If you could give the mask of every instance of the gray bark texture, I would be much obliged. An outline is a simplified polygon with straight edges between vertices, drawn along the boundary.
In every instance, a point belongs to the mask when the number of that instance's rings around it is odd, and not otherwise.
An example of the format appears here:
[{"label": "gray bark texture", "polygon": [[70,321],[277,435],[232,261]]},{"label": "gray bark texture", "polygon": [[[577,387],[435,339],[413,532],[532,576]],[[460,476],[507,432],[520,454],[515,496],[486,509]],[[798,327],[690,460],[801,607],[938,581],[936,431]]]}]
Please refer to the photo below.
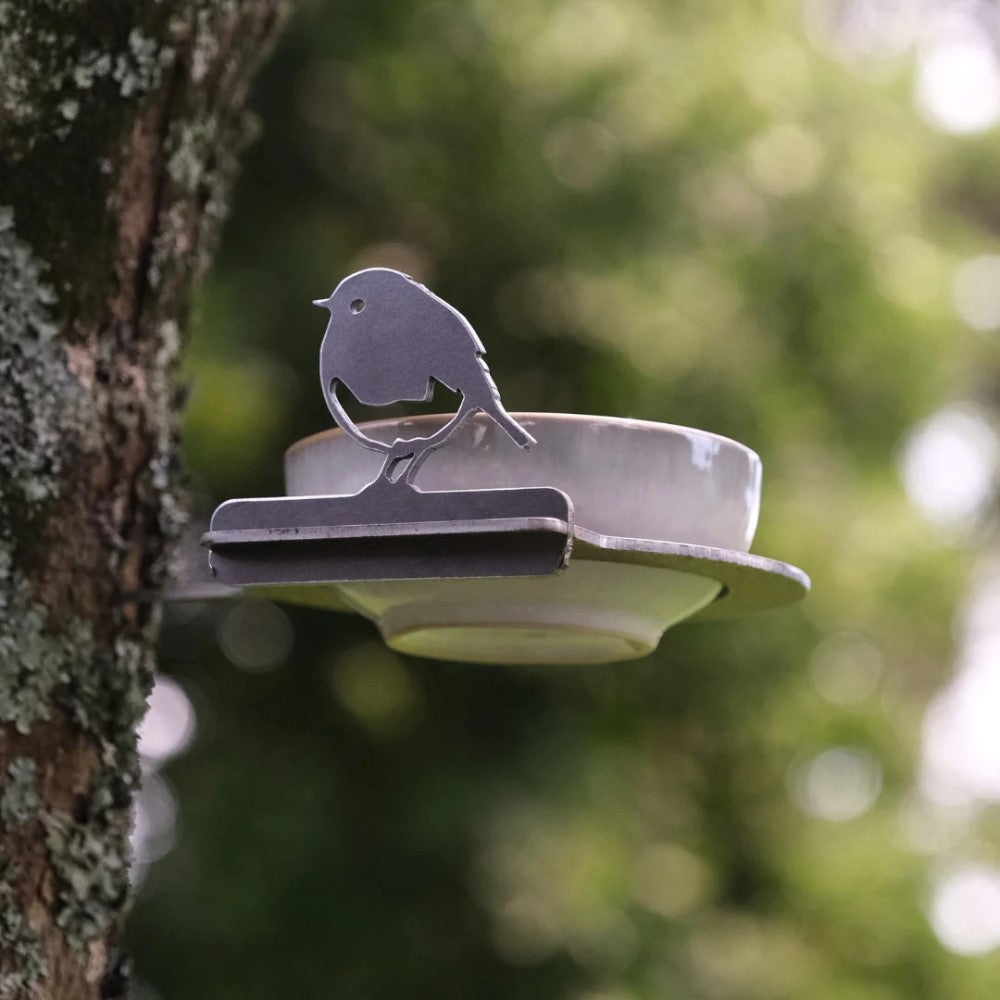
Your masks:
[{"label": "gray bark texture", "polygon": [[210,259],[249,126],[243,107],[249,82],[283,20],[285,0],[0,0],[0,1000],[112,998],[127,995],[127,967],[116,948],[127,904],[131,802],[139,774],[135,735],[152,681],[157,608],[136,596],[164,586],[171,547],[183,520],[176,449],[179,396],[175,377],[191,292]]}]

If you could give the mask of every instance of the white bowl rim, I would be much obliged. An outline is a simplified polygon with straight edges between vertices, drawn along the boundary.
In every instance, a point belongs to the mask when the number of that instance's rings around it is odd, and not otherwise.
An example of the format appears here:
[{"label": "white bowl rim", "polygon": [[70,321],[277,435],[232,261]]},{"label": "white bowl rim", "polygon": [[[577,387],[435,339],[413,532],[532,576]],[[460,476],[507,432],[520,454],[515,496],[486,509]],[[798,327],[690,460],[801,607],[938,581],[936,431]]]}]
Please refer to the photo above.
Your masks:
[{"label": "white bowl rim", "polygon": [[[727,436],[697,428],[635,418],[569,413],[560,413],[536,411],[517,411],[510,414],[515,420],[522,419],[540,421],[550,420],[567,421],[595,421],[611,425],[645,429],[686,436],[694,435],[707,439],[717,441],[742,451],[750,458],[760,464],[760,456],[752,448]],[[404,422],[418,422],[450,419],[454,414],[441,413],[437,414],[422,414],[409,417],[405,416],[362,422],[358,426],[362,428],[374,428]],[[297,440],[286,449],[285,456],[301,448],[307,447],[319,441],[346,434],[341,427],[332,427]]]}]

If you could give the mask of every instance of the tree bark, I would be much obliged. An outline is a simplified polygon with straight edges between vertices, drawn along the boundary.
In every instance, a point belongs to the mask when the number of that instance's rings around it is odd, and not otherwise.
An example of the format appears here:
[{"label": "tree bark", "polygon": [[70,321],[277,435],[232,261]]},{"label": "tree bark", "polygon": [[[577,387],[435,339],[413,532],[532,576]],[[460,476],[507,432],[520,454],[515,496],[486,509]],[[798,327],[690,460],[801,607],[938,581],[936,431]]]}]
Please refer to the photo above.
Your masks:
[{"label": "tree bark", "polygon": [[164,586],[171,545],[184,518],[177,459],[177,365],[191,293],[211,256],[248,128],[243,106],[247,88],[285,13],[285,0],[0,0],[0,999],[125,997],[127,968],[116,952],[128,890],[130,806],[139,776],[135,734],[152,680],[157,608],[141,597]]}]

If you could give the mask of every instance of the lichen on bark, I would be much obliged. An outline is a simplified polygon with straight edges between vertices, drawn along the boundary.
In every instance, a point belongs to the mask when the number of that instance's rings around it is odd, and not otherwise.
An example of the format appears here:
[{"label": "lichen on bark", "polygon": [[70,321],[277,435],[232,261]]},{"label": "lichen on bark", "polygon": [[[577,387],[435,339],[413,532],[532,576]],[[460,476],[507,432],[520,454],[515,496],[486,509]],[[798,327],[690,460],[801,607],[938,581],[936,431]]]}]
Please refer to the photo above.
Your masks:
[{"label": "lichen on bark", "polygon": [[20,1000],[24,997],[36,996],[40,985],[48,975],[48,965],[40,937],[30,924],[15,889],[19,873],[16,865],[9,861],[0,865],[0,954],[12,957],[14,961],[6,960],[6,968],[0,967],[0,1000]]},{"label": "lichen on bark", "polygon": [[60,446],[64,430],[79,423],[82,416],[82,392],[68,369],[53,310],[58,298],[44,274],[45,265],[36,259],[30,247],[16,236],[14,207],[0,205],[0,340],[4,346],[0,359],[0,383],[5,388],[0,396],[0,502],[4,505],[14,503],[31,508],[53,497],[57,491],[64,454]]},{"label": "lichen on bark", "polygon": [[145,597],[165,584],[171,544],[184,519],[177,447],[179,399],[176,376],[191,291],[209,261],[226,208],[246,127],[243,106],[250,80],[286,12],[283,0],[0,0],[0,291],[0,860],[0,1000],[125,996],[126,965],[114,948],[128,897],[130,807],[140,779],[135,735],[152,681],[157,609]]},{"label": "lichen on bark", "polygon": [[41,804],[35,783],[37,766],[35,761],[28,757],[17,757],[8,764],[7,770],[8,782],[0,800],[0,824],[5,828],[20,826],[37,814]]}]

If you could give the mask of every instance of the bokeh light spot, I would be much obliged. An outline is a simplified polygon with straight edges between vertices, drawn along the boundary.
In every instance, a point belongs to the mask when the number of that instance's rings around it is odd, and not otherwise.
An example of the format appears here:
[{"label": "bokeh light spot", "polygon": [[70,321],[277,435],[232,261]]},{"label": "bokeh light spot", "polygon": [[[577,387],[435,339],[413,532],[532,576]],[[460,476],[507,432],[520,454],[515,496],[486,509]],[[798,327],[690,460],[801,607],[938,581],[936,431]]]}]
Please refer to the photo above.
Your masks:
[{"label": "bokeh light spot", "polygon": [[409,730],[422,716],[424,704],[423,693],[401,658],[378,643],[363,643],[352,647],[336,658],[330,673],[330,682],[334,697],[368,729],[377,735],[385,737],[397,735]]},{"label": "bokeh light spot", "polygon": [[877,687],[883,668],[881,655],[873,643],[858,633],[840,632],[826,637],[816,648],[809,662],[810,674],[819,693],[833,703],[846,706],[859,703],[871,695]]},{"label": "bokeh light spot", "polygon": [[967,654],[967,660],[955,681],[934,699],[927,711],[924,722],[921,786],[925,793],[935,801],[959,804],[977,799],[1000,801],[1000,641],[995,641]]},{"label": "bokeh light spot", "polygon": [[882,769],[877,759],[868,751],[855,747],[839,746],[823,751],[794,770],[791,782],[793,800],[806,812],[818,818],[836,822],[843,822],[857,818],[872,808],[880,793],[882,782]]},{"label": "bokeh light spot", "polygon": [[294,630],[288,615],[272,602],[254,599],[240,599],[224,615],[218,626],[217,637],[221,648],[229,661],[239,668],[251,672],[262,672],[275,669],[286,661],[291,651],[294,639]]},{"label": "bokeh light spot", "polygon": [[986,953],[1000,947],[1000,871],[984,865],[969,865],[948,874],[939,881],[934,890],[930,908],[930,921],[936,935],[943,946],[954,953],[962,955],[974,955]]},{"label": "bokeh light spot", "polygon": [[980,511],[991,497],[1000,448],[996,433],[977,408],[965,405],[953,405],[940,410],[914,429],[904,444],[901,459],[902,480],[909,499],[930,521],[944,527],[959,527]]},{"label": "bokeh light spot", "polygon": [[177,803],[173,792],[166,780],[152,770],[143,771],[141,787],[134,800],[134,823],[130,837],[133,853],[132,881],[140,881],[149,865],[166,855],[176,845]]},{"label": "bokeh light spot", "polygon": [[955,276],[953,287],[954,304],[957,313],[966,324],[976,330],[989,331],[1000,329],[1000,254],[986,254],[974,257],[962,264]]},{"label": "bokeh light spot", "polygon": [[886,59],[898,55],[914,43],[922,26],[924,13],[919,3],[904,3],[881,0],[806,0],[804,6],[806,30],[813,41],[847,61],[862,59]]},{"label": "bokeh light spot", "polygon": [[973,20],[965,18],[931,40],[919,55],[915,92],[917,104],[932,123],[947,131],[955,133],[974,133],[991,127],[1000,121],[1000,68],[991,41]]},{"label": "bokeh light spot", "polygon": [[706,900],[712,888],[713,878],[709,867],[689,850],[677,844],[669,843],[653,843],[646,847],[639,856],[635,870],[635,898],[650,911],[668,918],[675,918],[688,913]]},{"label": "bokeh light spot", "polygon": [[617,145],[611,133],[599,124],[590,120],[573,118],[565,121],[556,126],[545,140],[544,153],[556,180],[565,186],[577,191],[589,191],[599,186],[608,176],[617,158]]},{"label": "bokeh light spot", "polygon": [[196,718],[194,708],[184,690],[176,681],[163,675],[158,675],[149,698],[147,712],[138,730],[138,748],[141,756],[156,766],[185,751],[193,740],[196,730]]}]

